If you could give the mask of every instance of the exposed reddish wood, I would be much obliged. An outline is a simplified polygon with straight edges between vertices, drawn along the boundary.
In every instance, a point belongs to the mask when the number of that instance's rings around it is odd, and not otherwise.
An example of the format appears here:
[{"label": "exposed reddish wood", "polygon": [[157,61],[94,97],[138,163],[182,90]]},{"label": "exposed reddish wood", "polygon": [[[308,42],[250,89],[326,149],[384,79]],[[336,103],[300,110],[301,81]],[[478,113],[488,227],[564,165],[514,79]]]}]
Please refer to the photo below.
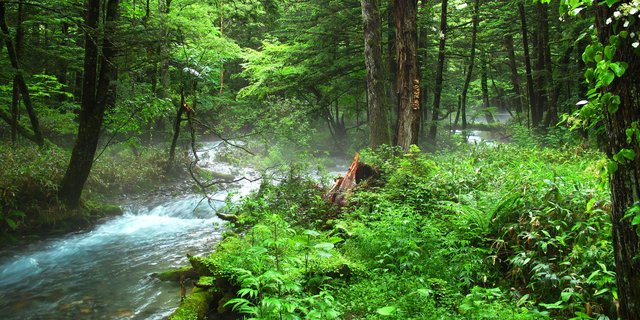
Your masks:
[{"label": "exposed reddish wood", "polygon": [[364,163],[359,162],[359,155],[357,152],[352,163],[344,176],[337,179],[334,185],[323,199],[339,206],[344,206],[347,204],[347,200],[353,189],[357,184],[359,182],[374,176],[376,171],[370,166]]}]

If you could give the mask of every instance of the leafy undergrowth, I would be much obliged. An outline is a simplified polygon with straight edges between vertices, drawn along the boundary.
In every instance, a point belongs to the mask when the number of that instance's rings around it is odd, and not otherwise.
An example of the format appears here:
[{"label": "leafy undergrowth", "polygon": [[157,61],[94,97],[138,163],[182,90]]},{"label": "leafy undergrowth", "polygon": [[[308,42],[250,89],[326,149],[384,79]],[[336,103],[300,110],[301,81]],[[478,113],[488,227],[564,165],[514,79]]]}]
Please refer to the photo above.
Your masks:
[{"label": "leafy undergrowth", "polygon": [[59,204],[57,199],[58,187],[68,163],[69,153],[55,147],[40,149],[34,146],[22,146],[0,145],[0,235],[20,234],[44,231],[67,231],[67,229],[86,225],[90,220],[106,214],[112,214],[118,211],[117,207],[102,205],[102,199],[106,196],[128,192],[142,192],[165,180],[164,172],[166,158],[161,151],[154,149],[145,149],[141,154],[133,155],[130,151],[112,152],[103,156],[95,163],[91,174],[83,192],[83,206],[81,210],[69,211]]},{"label": "leafy undergrowth", "polygon": [[606,186],[600,171],[604,161],[599,153],[581,148],[567,148],[563,151],[539,148],[502,145],[492,147],[471,145],[443,155],[424,155],[415,147],[405,154],[390,148],[375,152],[363,151],[362,160],[380,169],[380,178],[359,184],[351,197],[349,206],[339,209],[327,205],[322,199],[323,189],[307,179],[292,177],[277,186],[265,184],[258,193],[228,208],[238,219],[214,253],[203,260],[212,273],[231,280],[236,289],[235,297],[220,302],[217,309],[232,309],[254,319],[556,319],[582,318],[614,319],[616,298]]}]

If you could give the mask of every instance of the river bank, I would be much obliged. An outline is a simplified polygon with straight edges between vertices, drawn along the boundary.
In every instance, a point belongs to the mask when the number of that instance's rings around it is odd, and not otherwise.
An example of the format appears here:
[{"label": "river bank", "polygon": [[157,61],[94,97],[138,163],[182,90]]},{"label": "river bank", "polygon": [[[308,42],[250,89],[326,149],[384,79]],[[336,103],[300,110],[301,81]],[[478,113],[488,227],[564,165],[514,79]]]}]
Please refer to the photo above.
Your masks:
[{"label": "river bank", "polygon": [[[208,251],[220,238],[222,221],[215,216],[214,210],[223,205],[229,192],[246,195],[256,185],[245,181],[237,183],[229,184],[209,196],[208,200],[193,190],[190,184],[161,184],[145,193],[136,193],[110,198],[116,200],[122,213],[99,220],[94,226],[71,233],[43,236],[0,248],[0,316],[4,319],[33,319],[47,317],[66,319],[92,318],[97,319],[128,318],[133,319],[161,319],[167,317],[179,304],[181,291],[179,283],[161,281],[151,275],[187,264],[186,253],[198,255]],[[201,155],[213,160],[202,165],[204,169],[219,171],[231,170],[231,165],[214,162],[216,150],[215,144],[205,144]]]}]

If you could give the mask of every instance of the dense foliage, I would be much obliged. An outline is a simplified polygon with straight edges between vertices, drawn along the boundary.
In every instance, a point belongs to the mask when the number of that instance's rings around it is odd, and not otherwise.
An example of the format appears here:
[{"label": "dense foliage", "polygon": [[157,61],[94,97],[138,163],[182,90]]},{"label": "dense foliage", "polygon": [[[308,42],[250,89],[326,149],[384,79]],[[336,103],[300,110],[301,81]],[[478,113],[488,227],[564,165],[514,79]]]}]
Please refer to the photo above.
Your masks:
[{"label": "dense foliage", "polygon": [[[640,99],[637,75],[640,71],[640,0],[452,0],[430,1],[160,0],[0,1],[0,237],[49,231],[67,231],[119,210],[101,204],[111,196],[145,192],[191,176],[208,200],[219,182],[230,183],[231,177],[198,168],[197,142],[219,140],[232,148],[225,160],[254,168],[264,181],[258,193],[225,207],[224,216],[233,221],[216,252],[200,261],[212,276],[225,278],[233,289],[217,306],[253,318],[564,318],[640,318]],[[327,189],[306,175],[305,168],[321,166],[322,156],[348,156],[369,146],[361,158],[376,169],[375,176],[355,187],[346,206],[331,206],[323,197]],[[491,132],[495,144],[461,144],[462,137],[481,133],[472,129]],[[197,294],[209,304],[208,290]]]},{"label": "dense foliage", "polygon": [[259,192],[227,208],[238,217],[214,253],[203,260],[215,275],[230,278],[237,289],[235,298],[222,303],[252,319],[333,318],[368,319],[389,317],[408,319],[492,319],[515,318],[521,319],[615,317],[616,287],[614,277],[606,185],[601,173],[604,162],[601,156],[588,149],[572,147],[562,151],[538,147],[476,145],[428,157],[415,148],[406,153],[392,148],[363,154],[364,160],[380,169],[380,175],[359,185],[344,208],[331,207],[322,200],[324,190],[303,177],[292,176],[280,184],[264,184]]}]

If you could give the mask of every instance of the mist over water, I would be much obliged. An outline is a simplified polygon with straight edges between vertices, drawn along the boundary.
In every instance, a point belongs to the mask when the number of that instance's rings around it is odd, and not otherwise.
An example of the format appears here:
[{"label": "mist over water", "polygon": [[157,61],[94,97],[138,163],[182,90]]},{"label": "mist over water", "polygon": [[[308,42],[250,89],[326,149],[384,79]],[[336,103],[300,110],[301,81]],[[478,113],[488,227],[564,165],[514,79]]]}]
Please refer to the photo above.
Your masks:
[{"label": "mist over water", "polygon": [[[151,274],[187,264],[186,254],[200,254],[211,251],[212,247],[220,238],[222,221],[215,216],[214,208],[220,205],[230,191],[244,195],[258,187],[260,182],[244,181],[230,185],[213,196],[210,203],[200,195],[194,194],[149,198],[121,204],[125,214],[105,221],[91,230],[5,248],[0,251],[0,319],[161,319],[166,317],[178,306],[180,299],[180,288],[177,283],[165,282],[155,279]],[[207,159],[203,164],[213,171],[231,173],[232,167],[214,162],[217,143],[206,144],[200,156]]]}]

